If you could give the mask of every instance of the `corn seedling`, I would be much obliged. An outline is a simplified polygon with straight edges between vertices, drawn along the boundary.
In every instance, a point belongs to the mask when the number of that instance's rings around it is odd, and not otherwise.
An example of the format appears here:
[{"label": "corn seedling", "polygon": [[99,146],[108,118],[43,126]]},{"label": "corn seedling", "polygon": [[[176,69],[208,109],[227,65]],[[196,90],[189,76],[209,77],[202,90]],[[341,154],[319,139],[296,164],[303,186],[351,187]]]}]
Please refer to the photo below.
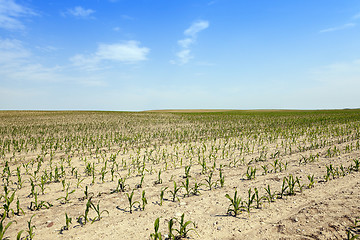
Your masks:
[{"label": "corn seedling", "polygon": [[195,182],[193,187],[192,190],[192,194],[195,195],[199,195],[200,193],[199,189],[202,184],[203,186],[203,184]]},{"label": "corn seedling", "polygon": [[225,197],[229,199],[230,203],[231,202],[227,211],[228,216],[229,215],[233,214],[235,218],[240,212],[243,207],[243,206],[241,198],[237,196],[237,190],[235,190],[234,197],[232,198],[228,195],[230,194],[226,194]]},{"label": "corn seedling", "polygon": [[144,176],[143,174],[140,180],[140,183],[136,185],[136,188],[142,188],[143,183],[144,179],[145,174]]},{"label": "corn seedling", "polygon": [[218,180],[220,184],[221,189],[224,185],[225,181],[225,180],[222,170],[222,165],[220,165],[219,174],[219,180]]},{"label": "corn seedling", "polygon": [[4,221],[6,217],[6,215],[4,215],[1,217],[0,226],[0,239],[4,239],[5,235],[5,234],[7,230],[11,225],[14,221],[11,221],[6,224],[5,225]]},{"label": "corn seedling", "polygon": [[[254,196],[255,198],[254,199],[256,204],[256,208],[259,209],[261,208],[261,202],[263,198],[264,197],[259,197],[258,189],[256,188],[254,188],[254,193],[255,191]],[[250,188],[249,190],[251,190]]]},{"label": "corn seedling", "polygon": [[67,213],[65,213],[65,226],[64,226],[60,229],[60,233],[61,233],[65,230],[69,230],[70,226],[70,225],[72,222],[72,218],[67,215]]},{"label": "corn seedling", "polygon": [[143,190],[142,193],[142,199],[141,197],[142,201],[142,206],[141,208],[144,212],[145,207],[147,203],[147,200],[145,196],[145,190]]},{"label": "corn seedling", "polygon": [[129,185],[125,184],[126,178],[124,177],[125,178],[120,178],[118,179],[118,183],[116,189],[111,192],[111,193],[124,192],[125,192],[126,185],[127,186]]},{"label": "corn seedling", "polygon": [[99,221],[101,220],[101,216],[105,211],[109,216],[109,212],[106,210],[100,211],[100,200],[97,204],[96,206],[94,203],[90,202],[91,204],[91,206],[95,211],[97,215],[94,219],[93,218],[91,223],[94,223],[95,221]]},{"label": "corn seedling", "polygon": [[183,178],[189,178],[190,176],[190,171],[191,165],[187,166],[185,166],[185,171],[184,169],[185,172]]},{"label": "corn seedling", "polygon": [[17,167],[17,179],[18,177],[17,185],[20,190],[22,187],[22,183],[23,185],[20,169],[20,167]]},{"label": "corn seedling", "polygon": [[346,231],[347,237],[348,240],[354,240],[359,238],[358,232],[359,234],[360,232],[360,224],[357,223],[360,223],[360,219],[355,219],[354,224],[352,226],[348,227]]},{"label": "corn seedling", "polygon": [[186,193],[185,192],[184,197],[187,197],[185,196],[189,197],[191,192],[191,190],[189,182],[189,178],[186,178],[184,183],[183,181],[182,183],[182,187],[185,189]]},{"label": "corn seedling", "polygon": [[48,209],[49,208],[53,205],[48,202],[44,201],[40,201],[39,203],[38,198],[38,193],[36,192],[34,192],[34,201],[31,201],[29,209],[32,211],[36,211],[41,209],[44,208]]},{"label": "corn seedling", "polygon": [[179,198],[177,196],[178,192],[181,190],[182,186],[178,187],[177,186],[176,182],[174,180],[173,184],[174,182],[174,186],[173,190],[169,190],[170,194],[171,192],[172,197],[172,201],[175,202],[175,200],[178,200],[179,202]]},{"label": "corn seedling", "polygon": [[34,229],[36,229],[36,226],[32,225],[32,223],[31,223],[33,218],[35,215],[36,214],[32,215],[29,221],[28,222],[28,229],[26,231],[28,235],[27,235],[26,239],[32,240],[34,238],[35,232],[34,234]]},{"label": "corn seedling", "polygon": [[88,217],[92,204],[91,197],[90,197],[87,202],[86,205],[85,210],[83,215],[81,215],[77,218],[77,222],[81,224],[81,225],[85,225],[89,220],[90,222],[89,215]]},{"label": "corn seedling", "polygon": [[193,232],[197,233],[195,229],[193,228],[187,228],[192,224],[194,228],[195,226],[194,222],[190,221],[185,221],[184,218],[184,213],[183,213],[180,219],[180,222],[177,218],[177,222],[180,224],[179,229],[174,229],[178,234],[178,236],[177,237],[181,239],[182,238],[187,238],[190,231],[195,231]]},{"label": "corn seedling", "polygon": [[274,202],[275,200],[276,192],[273,192],[272,194],[270,187],[270,185],[268,185],[266,189],[265,187],[265,190],[267,194],[265,197],[266,201],[267,199],[269,203]]},{"label": "corn seedling", "polygon": [[165,190],[169,187],[164,187],[166,188],[162,188],[160,194],[160,202],[159,204],[161,207],[164,199],[164,194]]},{"label": "corn seedling", "polygon": [[296,178],[296,182],[298,185],[299,191],[302,192],[303,190],[303,186],[304,188],[305,184],[301,184],[300,181],[300,180],[297,176]]},{"label": "corn seedling", "polygon": [[174,235],[173,230],[174,232],[174,227],[173,227],[175,223],[176,220],[173,218],[171,218],[168,222],[168,235],[167,239],[171,239],[171,240],[175,239],[176,236]]},{"label": "corn seedling", "polygon": [[286,193],[287,189],[288,189],[287,180],[288,179],[284,178],[283,181],[281,189],[278,195],[279,196],[277,197],[282,199],[283,197]]},{"label": "corn seedling", "polygon": [[[14,199],[15,195],[15,191],[10,195],[10,197],[8,192],[4,192],[6,193],[3,195],[2,194],[2,198],[4,198],[4,202],[2,207],[1,207],[4,211],[3,215],[7,216],[5,217],[10,217],[9,213],[10,214],[11,212],[14,216],[15,213],[13,209],[10,206]],[[5,186],[3,187],[7,189],[7,187]]]},{"label": "corn seedling", "polygon": [[69,202],[70,202],[70,194],[74,193],[75,191],[76,190],[71,190],[73,191],[69,192],[69,184],[66,189],[65,195],[66,196],[57,198],[57,200],[61,200],[61,204],[65,204]]},{"label": "corn seedling", "polygon": [[261,166],[263,170],[263,174],[261,175],[267,175],[268,171],[269,173],[268,166],[267,165],[263,165]]},{"label": "corn seedling", "polygon": [[132,210],[134,206],[136,203],[140,206],[140,203],[137,201],[133,201],[134,190],[132,190],[132,192],[130,194],[126,193],[128,199],[129,205],[129,212],[132,213]]},{"label": "corn seedling", "polygon": [[353,159],[353,161],[355,165],[352,165],[351,168],[352,170],[358,172],[360,168],[360,159]]},{"label": "corn seedling", "polygon": [[246,173],[245,172],[246,177],[248,180],[255,179],[256,175],[256,166],[255,168],[248,166]]},{"label": "corn seedling", "polygon": [[251,188],[249,188],[248,193],[248,201],[246,202],[244,201],[245,204],[244,207],[247,211],[249,214],[250,212],[250,210],[252,207],[253,202],[255,198],[255,194],[252,194],[252,192]]},{"label": "corn seedling", "polygon": [[158,180],[155,181],[155,184],[161,184],[162,183],[161,174],[161,168],[158,173]]},{"label": "corn seedling", "polygon": [[25,213],[21,207],[20,206],[20,202],[18,197],[17,199],[16,206],[16,210],[15,215],[20,216],[20,211],[24,216]]},{"label": "corn seedling", "polygon": [[212,179],[213,175],[213,171],[212,170],[209,174],[207,179],[205,179],[205,186],[206,184],[209,188],[209,190],[212,190],[212,187],[216,187],[217,183],[217,181],[214,181],[213,183]]},{"label": "corn seedling", "polygon": [[312,188],[315,182],[314,181],[314,175],[308,175],[307,177],[309,181],[308,187],[309,189]]},{"label": "corn seedling", "polygon": [[79,178],[81,177],[75,179],[77,179],[76,187],[79,188],[79,187],[82,188],[82,187],[81,183],[86,179],[84,178]]},{"label": "corn seedling", "polygon": [[162,240],[162,236],[160,232],[159,231],[159,218],[157,218],[154,223],[154,233],[150,234],[150,238],[153,240]]}]

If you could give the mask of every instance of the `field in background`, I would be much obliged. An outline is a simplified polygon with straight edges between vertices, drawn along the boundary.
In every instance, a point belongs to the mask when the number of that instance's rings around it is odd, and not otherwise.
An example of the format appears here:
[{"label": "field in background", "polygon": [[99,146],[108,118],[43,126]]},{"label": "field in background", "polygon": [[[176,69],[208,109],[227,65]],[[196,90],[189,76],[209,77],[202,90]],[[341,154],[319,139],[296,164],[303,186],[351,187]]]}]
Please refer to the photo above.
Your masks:
[{"label": "field in background", "polygon": [[[1,205],[3,236],[14,240],[20,231],[20,238],[49,239],[63,238],[68,239],[140,239],[182,237],[204,239],[346,239],[359,233],[359,223],[354,222],[360,218],[360,110],[289,111],[261,110],[253,111],[166,110],[142,112],[32,111],[0,111]],[[157,218],[159,222],[158,234],[154,228]]]}]

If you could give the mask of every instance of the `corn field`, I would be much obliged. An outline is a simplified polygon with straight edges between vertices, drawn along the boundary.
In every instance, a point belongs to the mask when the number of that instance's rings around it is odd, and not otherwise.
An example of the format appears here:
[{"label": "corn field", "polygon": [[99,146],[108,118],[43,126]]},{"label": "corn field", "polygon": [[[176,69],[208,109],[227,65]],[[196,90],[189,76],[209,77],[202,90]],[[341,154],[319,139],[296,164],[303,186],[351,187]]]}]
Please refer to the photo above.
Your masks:
[{"label": "corn field", "polygon": [[6,111],[0,111],[1,208],[0,238],[19,239],[176,239],[184,238],[205,239],[356,239],[359,234],[360,208],[360,110],[323,110],[319,111],[237,111],[215,112],[160,112]]}]

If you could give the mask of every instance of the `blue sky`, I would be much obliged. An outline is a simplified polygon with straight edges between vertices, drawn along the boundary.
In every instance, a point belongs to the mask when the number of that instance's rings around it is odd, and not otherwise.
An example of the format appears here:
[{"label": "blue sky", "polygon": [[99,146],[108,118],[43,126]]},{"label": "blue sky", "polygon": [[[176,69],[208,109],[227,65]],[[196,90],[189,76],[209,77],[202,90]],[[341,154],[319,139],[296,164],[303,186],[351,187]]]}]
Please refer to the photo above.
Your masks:
[{"label": "blue sky", "polygon": [[360,2],[356,0],[306,0],[302,1],[272,0],[94,0],[62,1],[0,0],[0,109],[93,110],[201,109],[206,108],[243,109],[307,109],[352,108],[360,107]]}]

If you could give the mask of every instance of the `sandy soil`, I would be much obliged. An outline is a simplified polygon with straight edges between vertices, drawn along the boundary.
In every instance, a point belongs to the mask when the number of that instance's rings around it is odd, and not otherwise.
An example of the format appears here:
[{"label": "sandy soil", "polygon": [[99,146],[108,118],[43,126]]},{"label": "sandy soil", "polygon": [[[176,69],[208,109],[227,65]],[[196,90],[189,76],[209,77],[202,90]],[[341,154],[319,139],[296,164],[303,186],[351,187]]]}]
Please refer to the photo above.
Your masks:
[{"label": "sandy soil", "polygon": [[[45,195],[39,194],[39,200],[48,201],[54,205],[50,208],[32,211],[27,208],[34,199],[28,196],[30,191],[30,183],[26,181],[23,188],[17,191],[25,214],[11,218],[16,221],[5,233],[12,240],[20,230],[26,230],[29,219],[34,214],[32,224],[36,226],[34,239],[149,239],[154,230],[154,220],[160,216],[160,232],[164,235],[168,234],[167,226],[170,219],[185,214],[185,220],[194,221],[196,231],[190,231],[188,236],[193,239],[345,239],[347,229],[360,214],[360,173],[356,172],[336,177],[326,182],[322,179],[326,172],[325,165],[344,166],[349,167],[354,159],[359,157],[360,151],[354,151],[330,158],[325,157],[325,149],[319,149],[318,151],[296,152],[282,156],[278,159],[284,163],[288,162],[287,169],[280,172],[270,172],[264,175],[261,166],[267,164],[270,170],[273,159],[268,159],[264,162],[253,162],[248,165],[257,169],[256,178],[248,181],[245,176],[247,165],[240,162],[234,167],[228,164],[238,157],[236,150],[228,158],[217,160],[212,182],[219,180],[219,165],[224,164],[225,187],[215,186],[211,191],[206,185],[200,186],[200,194],[187,197],[183,188],[178,195],[179,201],[171,202],[171,192],[174,180],[179,186],[184,181],[184,166],[191,163],[184,160],[183,167],[179,166],[170,167],[162,172],[162,184],[153,184],[158,178],[158,170],[165,167],[161,164],[154,164],[151,172],[146,172],[142,188],[134,189],[134,199],[141,202],[141,194],[144,189],[148,203],[143,211],[137,208],[131,213],[129,212],[127,195],[140,181],[140,176],[128,177],[126,192],[111,193],[116,187],[116,179],[126,176],[126,171],[120,171],[113,181],[108,173],[104,182],[100,181],[100,175],[96,176],[95,184],[91,183],[92,177],[88,177],[77,187],[77,179],[69,177],[66,181],[75,192],[70,195],[70,202],[62,204],[56,199],[65,195],[61,182],[46,184]],[[251,208],[249,213],[244,211],[236,217],[226,214],[230,202],[224,195],[228,194],[232,197],[236,188],[242,200],[247,201],[248,189],[258,188],[260,196],[266,195],[265,189],[269,184],[274,191],[280,191],[284,177],[291,175],[301,178],[301,182],[305,185],[302,192],[298,191],[292,196],[285,196],[270,203],[262,199],[260,209]],[[85,185],[87,185],[93,202],[100,205],[100,210],[107,210],[109,214],[103,213],[101,220],[82,225],[75,220],[84,213],[87,200],[83,198]],[[190,170],[190,185],[206,181],[210,171],[202,175],[202,167],[194,161]],[[299,165],[300,157],[318,153],[321,157],[315,162]],[[82,156],[72,159],[72,166],[81,169],[86,167]],[[65,212],[73,219],[69,230],[59,231],[65,224]],[[315,175],[315,183],[313,188],[307,189],[308,175]],[[163,206],[159,205],[160,190],[165,187],[169,187],[165,192]],[[98,159],[92,158],[98,172],[104,164]],[[246,156],[243,163],[247,163],[259,155],[255,153]],[[118,161],[129,158],[133,152],[118,155]],[[23,155],[22,162],[33,159],[37,154]],[[94,210],[90,210],[90,219],[94,219],[96,215]],[[344,149],[345,143],[336,145],[340,149]],[[162,146],[171,152],[174,147]],[[70,172],[71,168],[67,166],[66,171]],[[11,167],[13,170],[20,162]],[[57,160],[61,159],[59,154]]]}]

